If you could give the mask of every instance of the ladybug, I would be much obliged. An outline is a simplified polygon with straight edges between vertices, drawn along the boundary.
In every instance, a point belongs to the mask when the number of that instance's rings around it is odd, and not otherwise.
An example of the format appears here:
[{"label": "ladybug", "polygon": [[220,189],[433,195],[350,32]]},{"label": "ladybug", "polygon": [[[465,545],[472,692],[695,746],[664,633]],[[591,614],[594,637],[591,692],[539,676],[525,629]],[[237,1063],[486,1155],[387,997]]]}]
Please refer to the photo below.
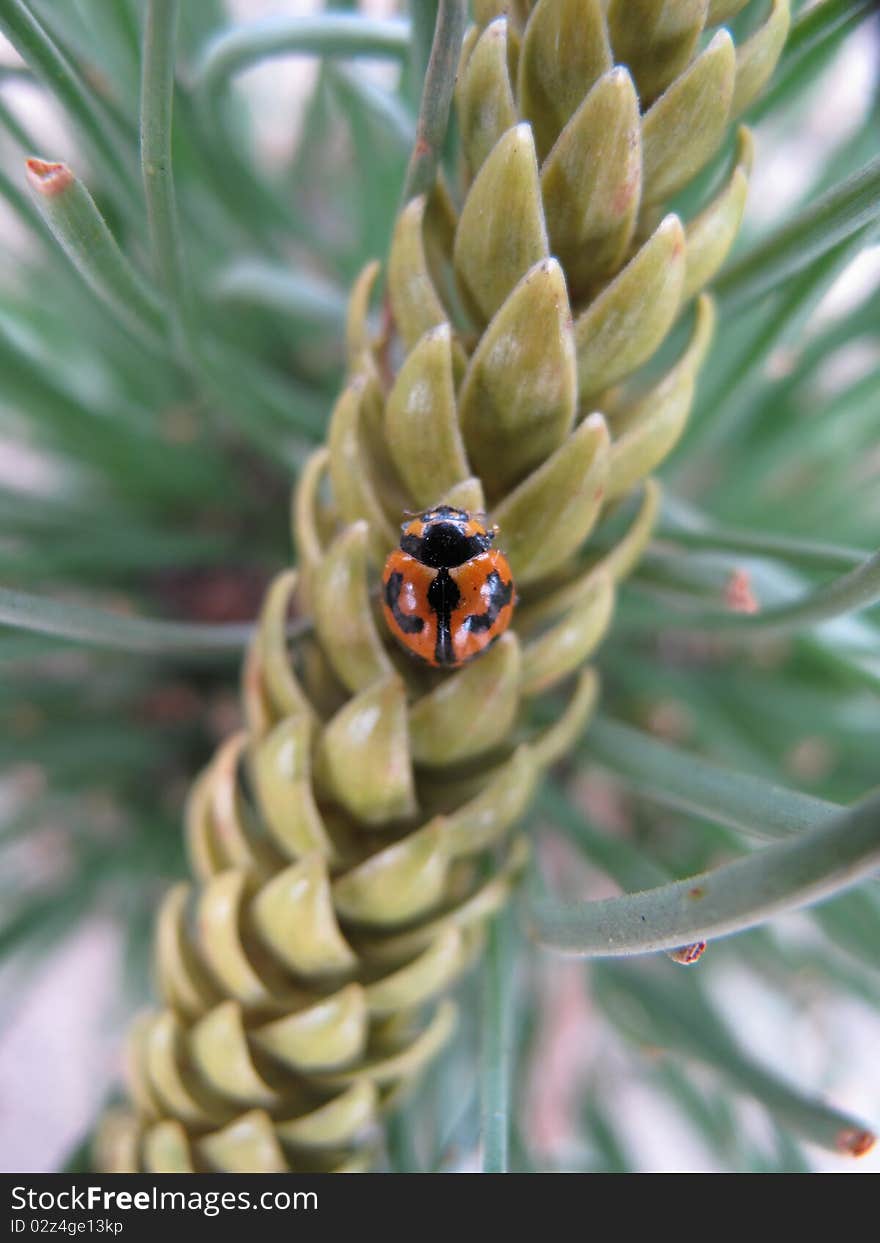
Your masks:
[{"label": "ladybug", "polygon": [[382,605],[387,624],[400,643],[421,660],[434,667],[457,668],[487,649],[508,627],[516,600],[510,567],[504,553],[491,547],[496,533],[468,512],[443,504],[410,519],[402,525],[400,547],[389,555],[383,574]]}]

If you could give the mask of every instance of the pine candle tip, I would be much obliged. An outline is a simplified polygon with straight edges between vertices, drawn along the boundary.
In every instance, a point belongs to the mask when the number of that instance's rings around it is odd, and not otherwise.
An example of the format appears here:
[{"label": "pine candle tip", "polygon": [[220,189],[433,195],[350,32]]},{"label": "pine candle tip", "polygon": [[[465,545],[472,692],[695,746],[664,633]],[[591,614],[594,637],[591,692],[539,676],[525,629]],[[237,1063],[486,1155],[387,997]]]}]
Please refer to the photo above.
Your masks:
[{"label": "pine candle tip", "polygon": [[74,176],[67,166],[59,162],[50,162],[37,158],[26,159],[26,171],[28,183],[36,192],[45,197],[53,197],[65,191],[74,180]]}]

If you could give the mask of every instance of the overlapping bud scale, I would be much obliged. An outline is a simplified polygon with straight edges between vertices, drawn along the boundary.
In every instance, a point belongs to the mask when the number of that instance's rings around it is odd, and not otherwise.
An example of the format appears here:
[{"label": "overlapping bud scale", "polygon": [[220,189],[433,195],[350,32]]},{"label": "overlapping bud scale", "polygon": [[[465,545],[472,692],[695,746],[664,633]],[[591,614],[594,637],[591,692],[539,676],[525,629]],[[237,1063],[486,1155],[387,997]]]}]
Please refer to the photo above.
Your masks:
[{"label": "overlapping bud scale", "polygon": [[[464,165],[460,211],[442,184],[400,212],[385,273],[385,329],[374,337],[368,311],[380,266],[370,264],[353,288],[347,334],[349,380],[332,414],[328,440],[302,473],[292,511],[298,564],[271,585],[244,671],[245,728],[221,748],[192,790],[186,826],[194,881],[171,890],[159,915],[155,955],[162,1009],[137,1022],[129,1046],[131,1113],[109,1117],[101,1145],[109,1169],[266,1171],[365,1169],[379,1150],[381,1118],[448,1038],[456,1020],[448,989],[479,955],[485,923],[505,902],[527,857],[517,826],[541,775],[579,736],[598,696],[597,676],[586,664],[611,622],[615,590],[649,539],[659,493],[650,477],[682,434],[713,325],[712,301],[699,293],[729,252],[743,212],[751,155],[749,133],[740,130],[734,167],[708,206],[686,224],[662,206],[715,157],[732,122],[766,83],[786,36],[788,4],[775,3],[765,24],[738,49],[726,30],[708,30],[743,6],[741,0],[549,0],[481,3],[463,48],[456,92]],[[488,515],[497,525],[521,596],[512,627],[483,657],[453,673],[421,669],[393,645],[378,612],[375,587],[404,515],[443,500]],[[590,554],[590,534],[610,505],[641,489],[628,531],[610,551]],[[691,325],[680,357],[649,385],[632,380],[681,317]],[[550,690],[564,706],[548,730],[529,733],[523,705]],[[313,626],[290,645],[287,621],[293,605]]]}]

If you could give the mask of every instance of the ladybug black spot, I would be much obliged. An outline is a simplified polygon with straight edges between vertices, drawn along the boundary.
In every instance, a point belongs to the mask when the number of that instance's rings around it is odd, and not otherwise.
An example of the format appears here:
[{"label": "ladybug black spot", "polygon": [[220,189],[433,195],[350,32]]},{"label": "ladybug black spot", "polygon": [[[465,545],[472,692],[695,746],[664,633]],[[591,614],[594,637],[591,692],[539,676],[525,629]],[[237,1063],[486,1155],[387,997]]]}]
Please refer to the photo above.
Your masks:
[{"label": "ladybug black spot", "polygon": [[490,630],[495,623],[502,609],[511,602],[513,594],[513,581],[504,582],[498,572],[493,570],[487,577],[486,585],[489,589],[489,603],[486,612],[479,614],[471,614],[465,619],[463,624],[473,633],[478,633]]},{"label": "ladybug black spot", "polygon": [[403,612],[400,607],[399,602],[400,593],[403,583],[403,575],[399,572],[393,572],[389,576],[385,586],[385,601],[397,624],[403,633],[410,634],[422,632],[424,625],[423,618]]},{"label": "ladybug black spot", "polygon": [[455,656],[452,644],[451,627],[451,614],[460,601],[460,591],[444,566],[430,585],[427,595],[428,602],[437,616],[437,637],[435,647],[435,658],[438,664],[455,664]]}]

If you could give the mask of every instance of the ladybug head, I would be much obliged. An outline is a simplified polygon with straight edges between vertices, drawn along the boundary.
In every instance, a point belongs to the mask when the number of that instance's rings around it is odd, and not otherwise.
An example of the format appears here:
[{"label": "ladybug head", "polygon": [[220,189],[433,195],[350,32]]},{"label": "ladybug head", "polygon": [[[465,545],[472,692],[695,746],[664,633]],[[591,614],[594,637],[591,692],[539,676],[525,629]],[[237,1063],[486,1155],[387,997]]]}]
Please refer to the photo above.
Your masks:
[{"label": "ladybug head", "polygon": [[494,535],[479,521],[466,511],[443,505],[434,508],[408,521],[402,528],[401,549],[425,565],[434,568],[453,568],[486,551],[491,545]]}]

